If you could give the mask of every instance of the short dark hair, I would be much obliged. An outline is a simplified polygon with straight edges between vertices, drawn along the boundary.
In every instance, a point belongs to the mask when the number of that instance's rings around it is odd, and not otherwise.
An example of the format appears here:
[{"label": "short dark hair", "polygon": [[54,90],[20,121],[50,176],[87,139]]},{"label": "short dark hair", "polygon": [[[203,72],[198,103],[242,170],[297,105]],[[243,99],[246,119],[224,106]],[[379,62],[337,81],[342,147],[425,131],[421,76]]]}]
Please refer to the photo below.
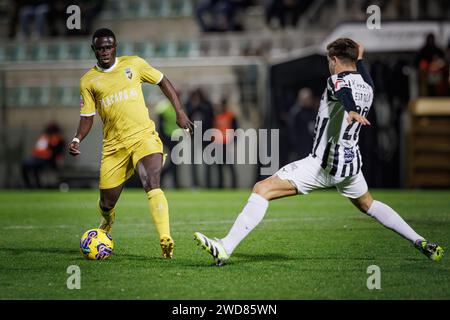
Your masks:
[{"label": "short dark hair", "polygon": [[95,38],[106,37],[111,37],[115,40],[114,41],[116,40],[115,34],[110,29],[106,28],[100,28],[95,31],[92,37],[92,43],[93,43]]},{"label": "short dark hair", "polygon": [[327,47],[329,57],[337,57],[345,62],[350,63],[348,62],[356,63],[358,56],[359,51],[357,43],[351,39],[347,38],[340,38],[330,43]]}]

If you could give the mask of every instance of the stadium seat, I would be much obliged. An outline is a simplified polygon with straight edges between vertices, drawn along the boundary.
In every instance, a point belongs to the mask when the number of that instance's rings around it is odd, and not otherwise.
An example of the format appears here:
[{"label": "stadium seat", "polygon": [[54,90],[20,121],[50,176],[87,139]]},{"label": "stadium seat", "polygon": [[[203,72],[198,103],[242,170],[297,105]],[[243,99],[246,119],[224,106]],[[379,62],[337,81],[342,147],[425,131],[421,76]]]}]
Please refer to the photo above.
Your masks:
[{"label": "stadium seat", "polygon": [[65,42],[57,42],[59,43],[54,43],[48,44],[48,59],[51,60],[65,60],[69,59],[69,47],[67,43]]},{"label": "stadium seat", "polygon": [[0,63],[1,63],[7,60],[5,47],[3,46],[4,45],[0,46]]},{"label": "stadium seat", "polygon": [[158,45],[156,52],[156,56],[158,57],[165,58],[176,57],[177,55],[177,42],[174,40],[162,40]]},{"label": "stadium seat", "polygon": [[29,87],[22,86],[17,88],[16,89],[17,94],[16,98],[17,98],[15,101],[11,101],[11,106],[24,107],[30,106],[31,102],[31,95],[30,91],[31,91]]},{"label": "stadium seat", "polygon": [[153,43],[149,41],[145,42],[137,42],[135,45],[135,49],[134,54],[138,55],[145,59],[150,59],[155,56],[155,47]]},{"label": "stadium seat", "polygon": [[39,42],[35,43],[30,46],[29,54],[29,58],[32,60],[37,61],[43,61],[48,59],[48,48],[47,44]]},{"label": "stadium seat", "polygon": [[188,0],[172,0],[172,13],[174,16],[185,17],[191,17],[193,13],[193,4],[191,0],[187,1]]},{"label": "stadium seat", "polygon": [[134,52],[135,46],[134,42],[128,41],[121,41],[123,42],[119,42],[118,45],[117,50],[118,56],[124,56],[135,55],[136,53]]},{"label": "stadium seat", "polygon": [[152,0],[150,1],[149,2],[149,10],[150,8],[149,16],[154,17],[169,17],[171,13],[170,2],[171,1],[164,1]]},{"label": "stadium seat", "polygon": [[7,107],[11,108],[12,107],[19,107],[19,101],[22,95],[22,87],[14,87],[6,89],[8,90],[8,94],[6,95],[6,99]]},{"label": "stadium seat", "polygon": [[13,61],[22,61],[27,59],[27,49],[24,43],[13,43],[12,45],[8,46],[7,51],[7,56],[8,60]]},{"label": "stadium seat", "polygon": [[169,17],[172,15],[173,15],[171,7],[171,1],[153,1],[159,3],[159,10],[156,11],[157,16],[162,17]]},{"label": "stadium seat", "polygon": [[182,57],[198,57],[200,53],[199,46],[199,44],[197,40],[183,40],[178,43],[177,52],[177,56]]},{"label": "stadium seat", "polygon": [[79,89],[80,88],[76,87],[62,86],[64,87],[58,87],[56,90],[56,99],[55,104],[59,106],[65,107],[69,107],[78,106],[79,104]]},{"label": "stadium seat", "polygon": [[150,8],[148,2],[149,1],[137,0],[132,0],[128,2],[128,15],[134,17],[148,17],[150,14]]},{"label": "stadium seat", "polygon": [[93,53],[91,53],[91,49],[88,42],[75,42],[71,44],[70,43],[69,48],[70,58],[77,60],[85,60],[92,59],[93,57]]},{"label": "stadium seat", "polygon": [[32,98],[34,102],[34,106],[41,106],[39,107],[46,106],[50,106],[51,90],[50,86],[40,86],[38,87],[34,87],[33,90]]}]

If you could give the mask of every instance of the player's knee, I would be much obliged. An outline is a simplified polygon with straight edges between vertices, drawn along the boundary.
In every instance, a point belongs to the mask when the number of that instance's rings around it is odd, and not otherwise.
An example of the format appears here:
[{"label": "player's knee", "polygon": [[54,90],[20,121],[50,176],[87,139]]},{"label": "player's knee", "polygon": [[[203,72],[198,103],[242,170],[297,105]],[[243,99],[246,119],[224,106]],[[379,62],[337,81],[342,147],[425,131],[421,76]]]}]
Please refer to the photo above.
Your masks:
[{"label": "player's knee", "polygon": [[269,198],[270,190],[271,192],[270,184],[265,181],[259,181],[254,185],[253,190],[252,192],[257,194],[268,200],[270,200]]},{"label": "player's knee", "polygon": [[146,176],[143,182],[143,185],[144,189],[148,191],[149,190],[156,189],[160,188],[160,172],[158,171],[159,172],[154,172],[151,174]]},{"label": "player's knee", "polygon": [[371,205],[371,202],[367,201],[362,201],[357,204],[358,209],[363,213],[368,214],[369,209]]}]

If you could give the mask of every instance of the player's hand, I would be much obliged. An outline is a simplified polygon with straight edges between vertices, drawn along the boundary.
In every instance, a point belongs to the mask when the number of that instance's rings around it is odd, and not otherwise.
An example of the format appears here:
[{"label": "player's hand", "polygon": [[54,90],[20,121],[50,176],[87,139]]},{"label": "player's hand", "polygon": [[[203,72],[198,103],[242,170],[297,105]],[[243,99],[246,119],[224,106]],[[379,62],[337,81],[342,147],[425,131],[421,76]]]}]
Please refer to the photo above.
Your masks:
[{"label": "player's hand", "polygon": [[350,111],[347,120],[348,123],[350,124],[355,121],[363,125],[371,125],[371,124],[367,119],[367,118],[354,111]]},{"label": "player's hand", "polygon": [[79,143],[76,141],[72,141],[69,145],[69,152],[72,156],[76,156],[80,154],[81,152],[79,150]]},{"label": "player's hand", "polygon": [[365,50],[364,46],[360,43],[358,43],[358,60],[363,59],[364,51]]},{"label": "player's hand", "polygon": [[189,136],[189,135],[193,134],[194,123],[191,121],[183,111],[181,111],[177,113],[176,122],[179,127],[183,129],[185,133]]}]

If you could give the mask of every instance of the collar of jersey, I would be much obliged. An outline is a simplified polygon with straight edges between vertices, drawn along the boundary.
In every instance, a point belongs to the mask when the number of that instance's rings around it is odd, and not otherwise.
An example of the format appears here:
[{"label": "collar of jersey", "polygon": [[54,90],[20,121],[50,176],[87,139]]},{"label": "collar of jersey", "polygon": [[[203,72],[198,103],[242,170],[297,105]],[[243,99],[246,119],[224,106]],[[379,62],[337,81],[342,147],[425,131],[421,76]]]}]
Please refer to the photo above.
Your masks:
[{"label": "collar of jersey", "polygon": [[110,67],[106,69],[99,66],[98,63],[94,66],[100,71],[105,72],[111,72],[116,66],[118,62],[118,58],[116,56],[114,64]]},{"label": "collar of jersey", "polygon": [[359,74],[359,72],[357,71],[343,71],[339,73],[338,72],[337,76],[340,77],[350,74]]}]

